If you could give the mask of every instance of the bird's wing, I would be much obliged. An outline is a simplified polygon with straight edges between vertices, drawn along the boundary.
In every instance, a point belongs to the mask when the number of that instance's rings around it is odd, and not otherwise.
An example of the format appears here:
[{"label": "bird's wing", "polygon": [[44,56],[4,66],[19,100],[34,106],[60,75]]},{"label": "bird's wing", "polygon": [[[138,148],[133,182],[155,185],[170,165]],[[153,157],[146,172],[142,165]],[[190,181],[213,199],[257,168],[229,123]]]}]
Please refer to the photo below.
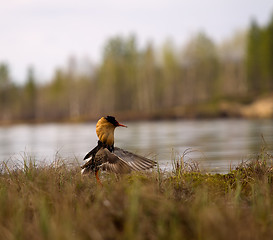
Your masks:
[{"label": "bird's wing", "polygon": [[101,148],[97,153],[95,156],[94,160],[98,166],[102,168],[102,170],[105,170],[116,173],[127,173],[131,172],[132,169],[130,165],[125,161],[118,156],[112,153],[106,148]]},{"label": "bird's wing", "polygon": [[149,169],[155,166],[156,164],[156,162],[147,158],[127,151],[116,147],[114,149],[114,154],[117,156],[129,165],[133,170],[138,171]]},{"label": "bird's wing", "polygon": [[88,160],[86,159],[92,158],[92,156],[96,154],[98,152],[101,147],[102,146],[97,145],[96,147],[91,150],[91,151],[87,153],[83,160]]}]

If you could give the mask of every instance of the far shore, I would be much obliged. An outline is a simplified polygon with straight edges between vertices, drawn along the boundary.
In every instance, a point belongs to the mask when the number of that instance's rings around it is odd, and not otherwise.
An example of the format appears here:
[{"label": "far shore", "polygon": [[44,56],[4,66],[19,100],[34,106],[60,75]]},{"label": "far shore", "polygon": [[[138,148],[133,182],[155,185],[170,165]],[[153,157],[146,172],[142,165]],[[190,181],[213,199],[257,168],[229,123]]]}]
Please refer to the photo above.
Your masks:
[{"label": "far shore", "polygon": [[122,121],[148,121],[167,120],[190,119],[194,120],[211,119],[224,119],[229,118],[252,119],[273,119],[273,95],[260,97],[253,101],[248,102],[228,100],[221,100],[217,101],[184,106],[180,106],[148,112],[141,112],[141,113],[132,111],[128,112],[119,111],[111,113],[88,116],[83,116],[73,117],[69,119],[41,119],[37,118],[33,119],[17,120],[10,120],[8,119],[0,121],[0,126],[19,124],[30,124],[53,123],[71,123],[92,122],[96,122],[101,115],[113,115]]}]

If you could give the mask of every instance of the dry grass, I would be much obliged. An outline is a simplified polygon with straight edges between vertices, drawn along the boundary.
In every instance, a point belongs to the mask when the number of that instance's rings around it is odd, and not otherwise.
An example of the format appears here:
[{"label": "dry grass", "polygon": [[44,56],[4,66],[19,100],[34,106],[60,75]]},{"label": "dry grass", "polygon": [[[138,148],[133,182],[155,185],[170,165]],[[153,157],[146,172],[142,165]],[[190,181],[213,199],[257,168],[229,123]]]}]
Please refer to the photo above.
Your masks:
[{"label": "dry grass", "polygon": [[32,161],[26,160],[23,169],[10,170],[3,163],[0,178],[0,239],[128,239],[273,239],[273,182],[272,155],[263,152],[252,162],[242,164],[228,174],[213,174],[201,173],[197,167],[177,161],[173,172],[169,173],[158,171],[125,175],[118,177],[111,174],[101,174],[102,188],[96,183],[94,176],[81,176],[79,166],[71,166],[59,161],[49,166],[37,167]]}]

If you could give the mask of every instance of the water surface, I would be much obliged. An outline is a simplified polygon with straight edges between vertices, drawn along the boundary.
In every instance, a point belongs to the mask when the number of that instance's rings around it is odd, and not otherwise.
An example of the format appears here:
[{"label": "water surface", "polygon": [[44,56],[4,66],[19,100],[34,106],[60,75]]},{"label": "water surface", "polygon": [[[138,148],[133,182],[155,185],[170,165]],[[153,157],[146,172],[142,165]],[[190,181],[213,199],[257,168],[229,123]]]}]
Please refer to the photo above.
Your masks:
[{"label": "water surface", "polygon": [[[186,155],[185,160],[188,161],[193,160],[198,162],[202,168],[216,172],[227,172],[230,168],[243,160],[251,158],[259,152],[263,138],[271,151],[273,144],[273,120],[208,120],[196,121],[188,120],[186,121],[129,122],[124,122],[129,128],[117,128],[115,132],[115,145],[122,148],[156,159],[162,168],[171,168],[171,160],[183,155],[183,153],[187,148],[194,151]],[[97,142],[97,137],[95,131],[95,123],[88,123],[84,124],[49,124],[27,125],[19,125],[0,127],[0,159],[3,161],[22,161],[24,155],[34,156],[36,160],[46,162],[52,162],[55,158],[56,154],[66,159],[73,161],[81,161],[85,154],[95,146]]]}]

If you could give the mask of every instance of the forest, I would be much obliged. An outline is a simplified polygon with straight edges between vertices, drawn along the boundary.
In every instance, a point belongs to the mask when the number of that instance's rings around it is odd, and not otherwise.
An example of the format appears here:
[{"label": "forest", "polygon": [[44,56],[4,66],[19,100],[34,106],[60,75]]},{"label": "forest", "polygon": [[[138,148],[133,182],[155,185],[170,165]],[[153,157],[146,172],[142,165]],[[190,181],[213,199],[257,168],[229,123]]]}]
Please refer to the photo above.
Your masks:
[{"label": "forest", "polygon": [[140,48],[136,35],[116,36],[107,41],[102,52],[102,61],[98,64],[94,65],[86,60],[81,60],[71,57],[64,68],[56,69],[53,77],[45,83],[40,84],[32,67],[27,70],[24,84],[18,84],[11,77],[10,66],[4,62],[0,63],[0,123],[59,121],[87,121],[97,119],[100,115],[118,114],[119,118],[136,119],[157,119],[162,118],[216,116],[221,117],[229,115],[217,109],[218,103],[223,101],[244,103],[250,103],[259,97],[271,95],[273,91],[273,14],[270,21],[262,27],[254,19],[250,24],[249,28],[244,31],[234,33],[230,38],[216,44],[206,33],[202,32],[195,35],[186,43],[179,48],[169,39],[160,48],[156,48],[151,41]]}]

